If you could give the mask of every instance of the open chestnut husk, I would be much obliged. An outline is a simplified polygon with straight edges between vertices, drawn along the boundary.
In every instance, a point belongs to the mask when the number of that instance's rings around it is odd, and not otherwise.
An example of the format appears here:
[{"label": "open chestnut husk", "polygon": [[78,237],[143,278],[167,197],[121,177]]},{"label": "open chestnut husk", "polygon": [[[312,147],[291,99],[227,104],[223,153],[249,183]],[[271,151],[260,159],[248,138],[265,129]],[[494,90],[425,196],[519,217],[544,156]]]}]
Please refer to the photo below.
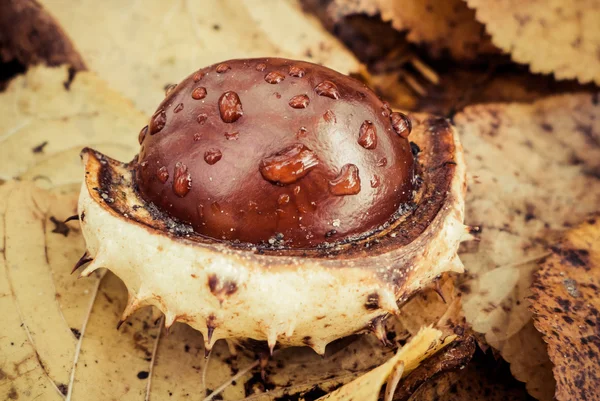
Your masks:
[{"label": "open chestnut husk", "polygon": [[124,164],[88,148],[82,151],[86,175],[79,201],[80,220],[91,262],[81,273],[83,277],[104,266],[124,280],[130,295],[122,320],[142,306],[155,305],[165,314],[167,327],[176,321],[185,322],[203,333],[207,350],[220,338],[266,340],[269,345],[308,345],[321,354],[330,341],[370,328],[379,334],[384,317],[398,312],[398,305],[446,271],[464,271],[457,254],[458,244],[469,235],[464,225],[465,164],[456,132],[447,120],[421,116],[413,129],[410,118],[392,110],[361,82],[319,65],[283,59],[269,58],[228,61],[201,69],[167,91],[167,96],[139,134],[140,152],[133,161]]}]

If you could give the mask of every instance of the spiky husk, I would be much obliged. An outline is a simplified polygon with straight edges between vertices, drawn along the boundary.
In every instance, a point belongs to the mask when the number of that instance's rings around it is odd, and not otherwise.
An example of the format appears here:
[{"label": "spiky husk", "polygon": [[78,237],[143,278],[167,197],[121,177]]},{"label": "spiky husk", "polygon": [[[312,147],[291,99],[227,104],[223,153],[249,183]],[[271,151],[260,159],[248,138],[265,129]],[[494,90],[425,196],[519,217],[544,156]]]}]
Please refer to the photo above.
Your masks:
[{"label": "spiky husk", "polygon": [[470,235],[464,225],[465,168],[461,146],[455,131],[444,119],[428,119],[416,126],[411,138],[422,150],[418,157],[423,183],[414,208],[390,226],[366,238],[348,243],[336,244],[299,254],[298,250],[268,249],[223,243],[197,236],[188,226],[172,220],[139,197],[134,184],[134,163],[124,164],[88,149],[82,153],[86,174],[79,201],[80,220],[91,262],[80,275],[85,276],[102,267],[108,268],[123,280],[129,291],[129,299],[122,320],[143,306],[154,305],[164,313],[167,327],[177,321],[184,322],[203,333],[208,350],[220,338],[249,338],[267,341],[271,349],[277,343],[288,346],[307,345],[322,355],[328,342],[376,326],[387,315],[397,313],[399,303],[446,271],[463,272],[463,267],[457,255],[458,244]]}]

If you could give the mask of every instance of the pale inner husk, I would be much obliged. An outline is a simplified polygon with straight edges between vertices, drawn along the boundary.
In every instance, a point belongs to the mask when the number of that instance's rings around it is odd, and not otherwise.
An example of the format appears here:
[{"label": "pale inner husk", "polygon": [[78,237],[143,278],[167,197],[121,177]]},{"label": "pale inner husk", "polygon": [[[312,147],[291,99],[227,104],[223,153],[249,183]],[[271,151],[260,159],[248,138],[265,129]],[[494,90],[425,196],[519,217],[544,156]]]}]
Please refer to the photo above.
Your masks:
[{"label": "pale inner husk", "polygon": [[[269,345],[308,345],[321,354],[329,342],[365,329],[379,317],[398,312],[397,300],[402,301],[445,271],[463,272],[463,267],[456,253],[460,242],[467,237],[463,223],[464,211],[465,167],[460,143],[454,130],[456,168],[446,202],[425,231],[410,243],[387,253],[353,259],[312,258],[260,255],[248,250],[237,250],[222,244],[206,244],[179,238],[137,222],[109,207],[96,189],[100,186],[100,169],[107,162],[94,151],[83,152],[87,178],[82,187],[79,203],[79,213],[86,216],[81,222],[89,253],[94,260],[81,274],[86,275],[101,267],[107,267],[123,280],[129,291],[129,303],[123,315],[124,319],[139,307],[153,304],[165,314],[168,327],[175,321],[185,322],[203,333],[208,350],[220,338],[249,338],[268,341]],[[131,173],[124,164],[110,163],[113,175],[124,177],[118,189],[129,205],[144,203],[133,189]],[[399,269],[409,278],[398,289],[387,278],[392,269]],[[374,295],[379,299],[375,308],[367,305]]]}]

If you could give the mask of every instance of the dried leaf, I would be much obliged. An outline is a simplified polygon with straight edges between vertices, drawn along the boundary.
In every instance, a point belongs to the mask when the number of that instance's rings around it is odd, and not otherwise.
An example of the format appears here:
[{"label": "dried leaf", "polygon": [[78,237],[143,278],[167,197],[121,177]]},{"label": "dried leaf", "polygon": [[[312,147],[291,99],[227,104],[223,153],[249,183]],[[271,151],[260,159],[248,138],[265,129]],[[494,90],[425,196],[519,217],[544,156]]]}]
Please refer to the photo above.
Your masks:
[{"label": "dried leaf", "polygon": [[444,335],[457,334],[462,335],[464,331],[464,318],[462,310],[461,298],[460,293],[455,286],[456,275],[446,274],[431,286],[416,294],[401,307],[399,315],[395,318],[391,318],[388,324],[396,322],[394,329],[396,333],[400,333],[404,331],[408,332],[411,336],[416,334],[422,327],[432,325],[436,328],[443,331]]},{"label": "dried leaf", "polygon": [[54,66],[64,64],[72,65],[76,70],[84,70],[85,66],[79,54],[73,46],[70,40],[52,17],[34,0],[14,0],[0,2],[0,60],[7,62],[15,60],[26,66],[41,63]]},{"label": "dried leaf", "polygon": [[506,364],[502,360],[494,361],[493,356],[478,353],[464,369],[446,373],[425,383],[411,396],[410,401],[462,401],[467,400],[490,401],[527,401],[531,400],[523,386],[512,377]]},{"label": "dried leaf", "polygon": [[137,151],[136,132],[144,125],[146,118],[119,95],[107,88],[105,83],[89,72],[80,72],[67,90],[64,84],[68,77],[67,67],[56,68],[34,67],[28,73],[13,80],[5,92],[0,95],[0,179],[7,180],[14,177],[37,179],[42,183],[57,186],[69,183],[81,183],[82,175],[79,153],[84,146],[90,146],[103,152],[108,152],[122,160],[130,160]]},{"label": "dried leaf", "polygon": [[400,1],[388,0],[334,0],[329,7],[332,13],[337,19],[354,14],[362,14],[373,15],[380,13],[383,21],[390,21],[394,28],[401,31],[408,31],[407,38],[410,42],[425,45],[433,57],[441,57],[449,53],[455,60],[472,60],[483,54],[494,54],[499,51],[492,44],[482,24],[476,21],[474,12],[467,7],[461,0],[442,1],[428,0],[424,1],[414,0],[404,0]]},{"label": "dried leaf", "polygon": [[11,182],[0,186],[0,267],[3,277],[0,281],[0,305],[3,309],[3,323],[0,329],[0,349],[2,353],[0,360],[1,377],[9,380],[0,380],[0,394],[4,394],[9,399],[40,397],[45,400],[61,399],[70,387],[71,370],[80,338],[85,329],[90,307],[98,288],[99,278],[95,276],[87,281],[75,282],[64,262],[70,259],[73,263],[83,254],[84,244],[78,229],[70,228],[66,236],[55,232],[51,217],[61,221],[76,211],[76,190],[68,190],[66,194],[53,194],[37,189],[31,184],[19,184]]},{"label": "dried leaf", "polygon": [[553,73],[557,79],[577,79],[582,83],[593,82],[600,83],[600,63],[598,59],[598,49],[600,45],[600,3],[596,0],[588,0],[566,3],[560,0],[547,1],[542,4],[536,1],[509,0],[505,1],[466,0],[469,6],[475,9],[477,20],[485,24],[487,32],[491,35],[493,43],[504,51],[509,52],[513,60],[520,63],[529,64],[531,71],[537,73]]},{"label": "dried leaf", "polygon": [[137,2],[83,0],[65,7],[62,0],[41,0],[41,4],[54,16],[83,55],[87,66],[108,82],[111,87],[120,91],[133,101],[138,108],[150,115],[163,98],[165,85],[178,82],[198,68],[231,58],[262,57],[266,55],[299,59],[321,63],[345,73],[359,71],[359,62],[338,41],[328,34],[315,18],[303,14],[294,0],[276,1],[262,0],[247,2],[232,0],[196,2],[189,0],[171,2],[156,0]]},{"label": "dried leaf", "polygon": [[469,337],[461,341],[456,341],[441,351],[426,360],[403,380],[394,396],[394,400],[399,401],[407,400],[419,388],[438,376],[450,371],[464,368],[468,364],[476,350],[475,338]]},{"label": "dried leaf", "polygon": [[[481,227],[480,242],[469,242],[462,250],[461,258],[468,272],[459,288],[464,292],[463,302],[466,318],[476,331],[485,333],[487,341],[511,363],[518,362],[505,351],[507,344],[521,337],[516,335],[527,325],[531,317],[525,298],[531,294],[529,289],[537,260],[546,254],[546,246],[554,241],[561,230],[580,221],[587,214],[596,209],[600,201],[600,121],[596,117],[600,110],[596,95],[581,94],[547,98],[529,105],[521,104],[494,104],[469,107],[455,117],[464,146],[466,159],[472,176],[467,197],[467,224]],[[537,372],[513,367],[513,373],[521,372],[517,378],[528,383],[541,375]],[[536,385],[528,388],[538,398],[548,392],[534,393]],[[524,349],[535,350],[536,346],[528,345]]]},{"label": "dried leaf", "polygon": [[398,351],[396,355],[384,364],[333,392],[319,399],[322,400],[339,400],[339,401],[356,399],[377,401],[379,395],[380,389],[389,377],[393,375],[395,370],[402,370],[401,376],[406,375],[412,371],[425,359],[442,349],[454,340],[454,336],[442,339],[442,332],[432,328],[424,328],[403,347]]},{"label": "dried leaf", "polygon": [[600,327],[600,300],[597,295],[600,284],[600,216],[595,216],[565,234],[565,238],[552,248],[552,254],[542,262],[532,287],[531,307],[534,314],[535,326],[542,334],[548,345],[549,356],[554,365],[553,372],[557,382],[556,399],[560,401],[593,400],[600,400],[598,369],[600,358],[598,352],[600,345],[598,334]]}]

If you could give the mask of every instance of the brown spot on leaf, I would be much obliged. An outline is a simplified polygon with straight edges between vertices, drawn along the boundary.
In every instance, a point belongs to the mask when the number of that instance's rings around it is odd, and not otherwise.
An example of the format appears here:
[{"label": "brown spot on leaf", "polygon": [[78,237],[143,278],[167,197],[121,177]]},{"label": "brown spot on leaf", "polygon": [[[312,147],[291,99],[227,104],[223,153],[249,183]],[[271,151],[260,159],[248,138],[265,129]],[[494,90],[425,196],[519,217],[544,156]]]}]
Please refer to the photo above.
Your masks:
[{"label": "brown spot on leaf", "polygon": [[50,216],[50,220],[54,225],[55,226],[53,230],[52,229],[52,233],[55,233],[60,234],[66,237],[67,237],[70,231],[69,227],[63,221],[57,220],[54,216]]}]

